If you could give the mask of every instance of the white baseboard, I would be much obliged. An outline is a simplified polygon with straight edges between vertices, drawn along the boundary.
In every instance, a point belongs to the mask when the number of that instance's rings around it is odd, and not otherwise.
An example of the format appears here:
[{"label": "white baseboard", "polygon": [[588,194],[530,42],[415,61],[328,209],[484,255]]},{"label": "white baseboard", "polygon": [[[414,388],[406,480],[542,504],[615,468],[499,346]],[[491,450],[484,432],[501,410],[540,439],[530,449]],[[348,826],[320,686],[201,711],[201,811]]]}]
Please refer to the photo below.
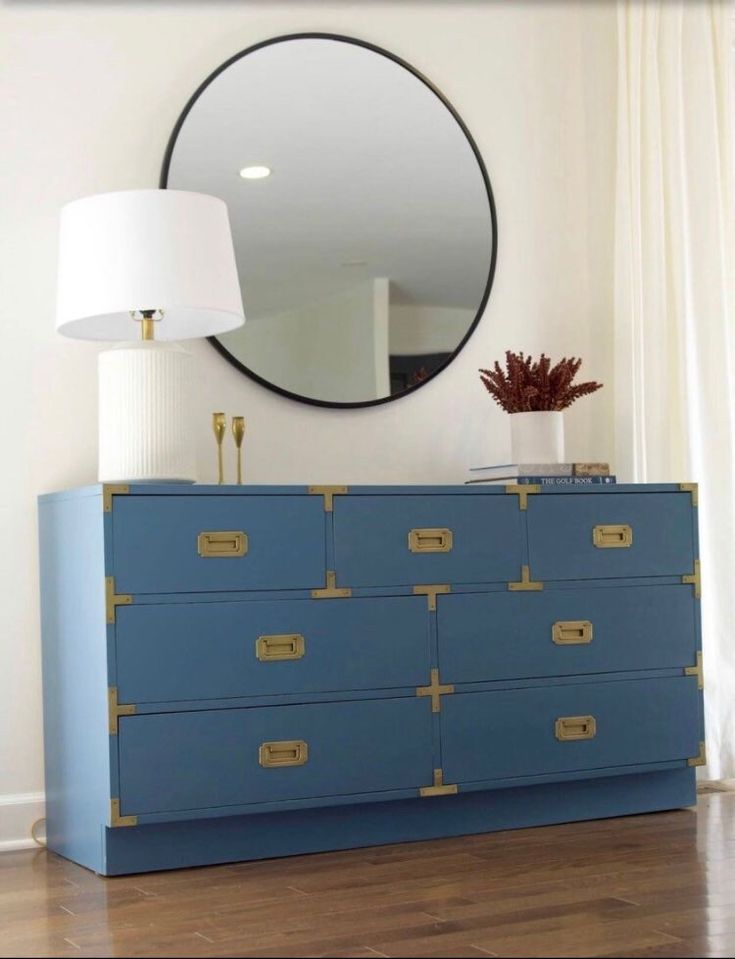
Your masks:
[{"label": "white baseboard", "polygon": [[[44,817],[45,813],[45,797],[43,792],[0,795],[0,852],[28,849],[36,846],[31,836],[31,828],[34,822]],[[37,833],[39,840],[45,840],[45,834],[44,829],[39,829]]]}]

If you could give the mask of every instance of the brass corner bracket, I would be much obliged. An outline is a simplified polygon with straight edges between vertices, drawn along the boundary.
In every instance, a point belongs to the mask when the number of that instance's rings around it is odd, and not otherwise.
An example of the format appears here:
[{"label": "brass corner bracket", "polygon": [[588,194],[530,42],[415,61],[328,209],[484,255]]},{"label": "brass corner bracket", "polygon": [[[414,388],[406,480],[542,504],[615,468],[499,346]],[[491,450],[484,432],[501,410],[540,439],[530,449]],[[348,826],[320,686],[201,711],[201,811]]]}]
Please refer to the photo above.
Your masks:
[{"label": "brass corner bracket", "polygon": [[704,686],[702,651],[697,651],[696,656],[696,664],[693,666],[684,667],[684,674],[688,676],[697,676],[697,688],[703,691]]},{"label": "brass corner bracket", "polygon": [[439,768],[433,771],[433,786],[420,787],[419,793],[421,797],[427,797],[447,795],[454,795],[458,793],[458,784],[444,784],[443,779],[443,770]]},{"label": "brass corner bracket", "polygon": [[416,688],[416,694],[418,697],[427,696],[431,697],[432,705],[432,713],[439,713],[441,710],[441,695],[454,694],[455,690],[454,684],[441,684],[439,678],[439,670],[433,667],[430,671],[430,685]]},{"label": "brass corner bracket", "polygon": [[107,513],[112,512],[113,504],[113,497],[116,495],[128,495],[130,490],[129,485],[123,484],[108,484],[104,483],[102,488],[103,502],[103,511]]},{"label": "brass corner bracket", "polygon": [[333,570],[326,570],[326,585],[324,588],[312,589],[311,593],[312,599],[345,598],[349,598],[352,594],[351,588],[345,587],[336,587],[336,572]]},{"label": "brass corner bracket", "polygon": [[686,574],[681,577],[682,583],[692,585],[694,586],[694,595],[696,599],[701,599],[701,569],[699,559],[694,560],[694,570],[692,574]]},{"label": "brass corner bracket", "polygon": [[521,572],[521,580],[517,582],[508,582],[508,591],[539,591],[543,590],[544,584],[540,581],[532,581],[530,575],[530,569],[528,565],[522,565]]},{"label": "brass corner bracket", "polygon": [[138,823],[138,817],[133,815],[129,816],[120,816],[120,801],[117,797],[110,800],[110,826],[114,828],[117,827],[136,826]]},{"label": "brass corner bracket", "polygon": [[134,715],[137,707],[133,704],[119,704],[117,687],[108,687],[108,731],[110,735],[116,735],[118,732],[118,720],[120,716]]},{"label": "brass corner bracket", "polygon": [[312,485],[307,488],[310,495],[322,495],[324,498],[324,511],[328,513],[333,511],[334,495],[346,495],[349,489],[347,486],[327,485]]},{"label": "brass corner bracket", "polygon": [[426,595],[428,600],[428,607],[429,611],[435,611],[437,607],[436,602],[437,594],[447,594],[451,592],[451,585],[447,584],[432,584],[428,585],[417,585],[413,586],[413,595]]},{"label": "brass corner bracket", "polygon": [[114,624],[116,621],[116,609],[118,605],[130,605],[133,601],[132,595],[128,594],[115,594],[115,588],[114,577],[108,575],[105,579],[106,613],[106,620],[108,624]]},{"label": "brass corner bracket", "polygon": [[693,507],[698,507],[698,483],[680,483],[679,486],[680,491],[685,492],[689,492],[691,495]]},{"label": "brass corner bracket", "polygon": [[528,503],[528,495],[540,493],[541,489],[540,484],[509,484],[504,487],[507,494],[517,494],[519,498],[519,507],[521,511],[526,511]]},{"label": "brass corner bracket", "polygon": [[689,759],[687,761],[688,766],[693,767],[706,765],[707,761],[705,743],[700,740],[699,747],[699,752],[697,756]]}]

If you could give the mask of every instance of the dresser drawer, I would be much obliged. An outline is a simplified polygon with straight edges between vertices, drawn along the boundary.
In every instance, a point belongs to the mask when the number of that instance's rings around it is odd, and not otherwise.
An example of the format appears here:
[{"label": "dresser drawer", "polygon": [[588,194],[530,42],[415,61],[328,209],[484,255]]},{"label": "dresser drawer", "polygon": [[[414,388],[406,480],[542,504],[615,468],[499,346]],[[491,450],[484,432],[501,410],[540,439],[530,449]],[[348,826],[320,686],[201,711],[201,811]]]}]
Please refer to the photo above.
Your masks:
[{"label": "dresser drawer", "polygon": [[428,618],[425,598],[409,596],[328,601],[300,600],[221,602],[128,606],[118,610],[116,639],[118,696],[121,703],[140,703],[388,688],[424,685],[429,675]]},{"label": "dresser drawer", "polygon": [[120,799],[122,815],[210,809],[214,807],[389,791],[419,787],[432,781],[431,713],[422,699],[407,698],[352,702],[159,714],[122,717],[119,726]]},{"label": "dresser drawer", "polygon": [[349,495],[334,498],[335,561],[338,585],[353,587],[510,581],[518,579],[522,562],[522,525],[517,496],[503,495],[397,495],[391,496]]},{"label": "dresser drawer", "polygon": [[325,517],[322,498],[315,496],[214,496],[200,495],[153,496],[116,496],[112,517],[113,525],[112,548],[115,587],[118,593],[134,594],[225,590],[311,588],[323,587],[325,582]]},{"label": "dresser drawer", "polygon": [[[454,783],[502,779],[680,760],[698,756],[700,739],[699,696],[695,677],[674,677],[449,695],[442,698],[442,750],[445,782]],[[557,739],[557,720],[566,720],[558,735],[592,735],[588,738]],[[579,718],[588,717],[586,729]]]},{"label": "dresser drawer", "polygon": [[694,553],[692,498],[689,492],[653,493],[611,493],[595,494],[545,494],[529,496],[527,513],[530,567],[533,580],[555,580],[688,574],[693,571]]},{"label": "dresser drawer", "polygon": [[591,588],[547,589],[540,592],[454,594],[440,597],[438,604],[439,665],[443,682],[456,683],[675,667],[695,664],[695,603],[692,586],[680,585]]}]

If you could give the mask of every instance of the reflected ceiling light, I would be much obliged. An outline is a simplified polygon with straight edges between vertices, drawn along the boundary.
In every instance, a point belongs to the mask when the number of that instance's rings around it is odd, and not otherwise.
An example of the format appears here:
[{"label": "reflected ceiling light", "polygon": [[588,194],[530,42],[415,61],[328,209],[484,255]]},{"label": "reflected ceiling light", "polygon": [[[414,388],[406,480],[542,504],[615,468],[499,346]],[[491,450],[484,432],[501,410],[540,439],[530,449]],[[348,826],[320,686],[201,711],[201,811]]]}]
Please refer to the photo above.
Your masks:
[{"label": "reflected ceiling light", "polygon": [[240,178],[252,180],[265,178],[271,175],[271,170],[268,166],[262,165],[253,165],[242,168],[239,172]]}]

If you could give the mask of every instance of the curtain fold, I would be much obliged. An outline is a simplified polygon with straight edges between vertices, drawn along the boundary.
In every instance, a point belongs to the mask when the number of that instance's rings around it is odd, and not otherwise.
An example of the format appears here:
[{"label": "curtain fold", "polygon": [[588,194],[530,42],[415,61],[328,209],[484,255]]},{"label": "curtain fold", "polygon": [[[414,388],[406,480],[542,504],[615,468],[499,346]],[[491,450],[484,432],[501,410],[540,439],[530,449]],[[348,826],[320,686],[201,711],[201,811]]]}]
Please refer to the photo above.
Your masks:
[{"label": "curtain fold", "polygon": [[697,481],[699,485],[700,554],[703,582],[702,610],[708,764],[702,774],[710,779],[735,778],[735,221],[733,47],[733,5],[728,2],[641,0],[618,3],[618,119],[615,244],[615,465],[620,479],[637,482]]}]

